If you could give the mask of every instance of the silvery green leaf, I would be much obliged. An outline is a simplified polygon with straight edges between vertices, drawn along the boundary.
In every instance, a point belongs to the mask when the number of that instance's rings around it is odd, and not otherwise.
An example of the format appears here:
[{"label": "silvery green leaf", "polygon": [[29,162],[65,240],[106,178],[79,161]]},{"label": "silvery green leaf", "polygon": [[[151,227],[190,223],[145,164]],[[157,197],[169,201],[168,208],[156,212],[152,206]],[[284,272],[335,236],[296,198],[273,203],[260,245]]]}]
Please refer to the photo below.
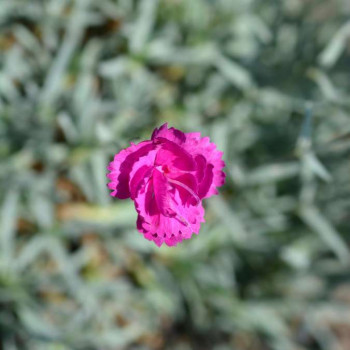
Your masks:
[{"label": "silvery green leaf", "polygon": [[213,197],[209,204],[212,211],[213,210],[219,219],[226,225],[227,229],[232,237],[232,239],[238,242],[242,242],[248,238],[248,233],[245,228],[239,217],[234,213],[228,205],[222,198],[218,197]]},{"label": "silvery green leaf", "polygon": [[156,12],[158,4],[158,0],[143,0],[139,2],[138,15],[137,21],[133,24],[132,28],[132,32],[130,40],[130,47],[132,52],[138,52],[143,49],[147,42],[153,28],[154,23],[156,16]]},{"label": "silvery green leaf", "polygon": [[235,86],[240,89],[244,89],[253,88],[254,84],[249,72],[241,66],[235,62],[231,60],[220,54],[218,54],[214,62],[215,65],[221,74],[227,79]]},{"label": "silvery green leaf", "polygon": [[25,325],[36,337],[40,337],[45,338],[48,340],[52,339],[56,339],[60,336],[59,332],[53,325],[46,321],[38,314],[34,310],[24,307],[20,309],[19,316],[22,321]]},{"label": "silvery green leaf", "polygon": [[100,63],[99,70],[100,74],[105,77],[108,78],[112,78],[117,77],[123,74],[127,71],[128,59],[122,56],[117,58],[106,61]]},{"label": "silvery green leaf", "polygon": [[19,194],[18,190],[14,188],[10,188],[7,192],[1,206],[0,225],[0,244],[1,252],[0,259],[1,265],[5,264],[6,265],[10,263],[14,257],[15,245],[15,238],[16,224],[18,213],[18,206]]},{"label": "silvery green leaf", "polygon": [[341,27],[336,33],[328,44],[321,53],[318,58],[321,65],[328,68],[334,66],[344,50],[346,49],[346,44],[350,37],[350,22],[347,22],[341,26]]},{"label": "silvery green leaf", "polygon": [[109,191],[107,188],[107,183],[108,179],[106,177],[106,165],[108,162],[105,152],[100,151],[96,151],[91,158],[91,166],[94,179],[95,186],[92,186],[96,189],[95,192],[95,197],[99,203],[103,204],[107,204],[109,199]]},{"label": "silvery green leaf", "polygon": [[330,101],[339,102],[346,99],[346,98],[336,87],[325,72],[322,72],[321,70],[314,68],[310,68],[309,73],[310,77],[316,82],[325,98],[329,99]]},{"label": "silvery green leaf", "polygon": [[314,153],[307,153],[305,156],[305,163],[306,161],[308,167],[318,176],[323,180],[327,182],[331,182],[332,178],[329,172],[320,161],[316,156]]},{"label": "silvery green leaf", "polygon": [[216,55],[217,51],[215,47],[212,43],[207,43],[195,46],[196,47],[175,47],[169,44],[163,40],[153,40],[148,47],[147,53],[147,58],[152,62],[158,63],[181,64],[186,65],[197,64],[201,64],[208,65],[214,62]]},{"label": "silvery green leaf", "polygon": [[250,174],[248,174],[245,180],[246,184],[250,185],[254,185],[268,183],[273,183],[277,181],[282,181],[296,176],[299,174],[300,166],[298,162],[289,162],[291,163],[281,164],[266,165],[256,169],[251,170]]},{"label": "silvery green leaf", "polygon": [[320,237],[325,241],[324,242],[330,246],[341,262],[345,265],[349,265],[350,261],[350,252],[341,236],[332,225],[320,212],[316,207],[312,206],[302,206],[300,209],[300,216],[311,229],[321,236]]},{"label": "silvery green leaf", "polygon": [[[86,25],[84,14],[84,8],[86,7],[87,1],[78,1],[71,16],[68,27],[66,30],[63,42],[56,57],[53,61],[44,83],[42,95],[42,101],[46,104],[52,99],[56,97],[60,89],[60,85],[62,84],[62,77],[64,72],[80,42],[83,35],[83,31]],[[77,13],[76,17],[73,13]]]},{"label": "silvery green leaf", "polygon": [[58,115],[57,120],[64,133],[66,138],[71,142],[73,143],[77,141],[78,139],[78,132],[76,127],[71,117],[66,112],[62,112]]}]

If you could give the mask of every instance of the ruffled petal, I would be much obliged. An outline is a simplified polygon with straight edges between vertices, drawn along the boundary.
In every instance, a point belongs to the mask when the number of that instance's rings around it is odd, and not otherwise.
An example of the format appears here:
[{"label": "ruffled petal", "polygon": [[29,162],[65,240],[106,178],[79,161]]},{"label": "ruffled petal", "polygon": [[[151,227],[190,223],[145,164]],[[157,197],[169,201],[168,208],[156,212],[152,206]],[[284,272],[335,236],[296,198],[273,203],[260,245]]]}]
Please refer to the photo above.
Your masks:
[{"label": "ruffled petal", "polygon": [[168,180],[178,191],[183,205],[197,205],[200,200],[199,196],[197,195],[198,189],[196,178],[193,174],[187,173],[174,177],[170,173],[168,179]]},{"label": "ruffled petal", "polygon": [[115,155],[114,159],[107,168],[111,172],[106,176],[111,180],[108,184],[108,188],[112,190],[111,195],[117,197],[121,199],[125,199],[130,197],[130,189],[129,187],[130,175],[133,170],[135,163],[142,157],[148,155],[151,151],[155,149],[155,145],[150,141],[144,141],[138,144],[131,144],[131,146],[121,151]]},{"label": "ruffled petal", "polygon": [[[222,170],[225,164],[222,158],[223,152],[217,150],[216,145],[210,142],[209,136],[202,138],[199,132],[185,133],[173,128],[168,128],[167,124],[163,124],[160,128],[155,130],[152,136],[153,141],[161,143],[161,148],[158,152],[156,160],[156,165],[163,165],[176,166],[179,170],[189,172],[196,171],[196,177],[198,185],[198,194],[200,198],[207,198],[218,193],[217,188],[223,185],[225,181],[225,174]],[[169,142],[164,142],[165,138]],[[177,148],[172,145],[176,144]]]},{"label": "ruffled petal", "polygon": [[129,184],[130,191],[130,195],[131,199],[134,199],[142,183],[145,178],[150,177],[153,169],[152,167],[146,165],[142,165],[141,167],[135,169],[135,171],[133,175],[131,175],[130,186]]},{"label": "ruffled petal", "polygon": [[225,173],[221,170],[225,167],[225,163],[222,159],[223,152],[219,151],[214,143],[211,143],[209,137],[200,138],[200,133],[186,133],[186,141],[183,145],[183,148],[195,158],[197,170],[196,173],[198,184],[198,194],[200,198],[207,198],[218,193],[217,188],[223,185],[225,181]]},{"label": "ruffled petal", "polygon": [[174,142],[161,137],[156,139],[158,144],[160,144],[160,149],[158,150],[155,162],[155,165],[159,165],[163,166],[166,165],[170,168],[174,167],[182,171],[195,171],[196,164],[193,158],[190,153],[188,153],[185,149]]},{"label": "ruffled petal", "polygon": [[130,195],[131,199],[134,199],[142,183],[153,175],[154,163],[157,152],[155,148],[144,156],[140,157],[134,164],[132,171],[130,173],[130,182],[129,180]]},{"label": "ruffled petal", "polygon": [[172,202],[170,191],[169,184],[165,176],[159,170],[155,169],[153,173],[153,183],[154,195],[156,203],[160,213],[165,216],[169,217],[173,217],[176,215],[171,206],[171,200]]},{"label": "ruffled petal", "polygon": [[152,197],[153,185],[150,180],[147,185],[140,191],[135,199],[135,206],[138,213],[137,226],[138,230],[142,233],[146,239],[154,241],[159,247],[164,243],[169,246],[173,246],[185,239],[190,239],[193,233],[198,234],[201,222],[204,222],[204,209],[200,202],[195,206],[191,206],[183,207],[179,192],[174,189],[170,191],[170,208],[174,211],[175,216],[164,216],[157,207],[155,196]]},{"label": "ruffled petal", "polygon": [[186,139],[185,133],[179,130],[172,127],[168,129],[168,124],[166,123],[160,127],[155,129],[152,135],[151,139],[154,140],[157,138],[164,138],[173,142],[180,145],[184,143]]},{"label": "ruffled petal", "polygon": [[204,177],[205,172],[207,164],[205,157],[202,155],[200,154],[195,156],[196,166],[196,174],[197,182],[200,183],[201,183]]},{"label": "ruffled petal", "polygon": [[[213,165],[211,164],[207,164],[205,169],[203,178],[199,185],[198,192],[199,197],[202,198],[206,197],[213,184],[214,173],[213,170]],[[215,191],[217,191],[216,188]],[[218,192],[214,193],[215,194]]]}]

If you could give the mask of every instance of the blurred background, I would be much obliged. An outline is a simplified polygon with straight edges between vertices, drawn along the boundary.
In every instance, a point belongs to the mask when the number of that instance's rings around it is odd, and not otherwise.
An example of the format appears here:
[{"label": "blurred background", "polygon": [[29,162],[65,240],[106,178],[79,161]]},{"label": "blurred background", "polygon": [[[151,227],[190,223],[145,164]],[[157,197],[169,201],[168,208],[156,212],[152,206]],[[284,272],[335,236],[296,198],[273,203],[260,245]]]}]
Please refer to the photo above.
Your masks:
[{"label": "blurred background", "polygon": [[[346,0],[49,0],[0,0],[0,350],[229,350],[350,350],[350,2]],[[205,201],[206,221],[198,235],[174,248],[156,247],[135,230],[136,215],[132,201],[111,198],[106,187],[106,166],[116,152],[134,142],[149,138],[153,129],[165,122],[184,131],[199,131],[211,138],[225,154],[227,181],[219,195]]]}]

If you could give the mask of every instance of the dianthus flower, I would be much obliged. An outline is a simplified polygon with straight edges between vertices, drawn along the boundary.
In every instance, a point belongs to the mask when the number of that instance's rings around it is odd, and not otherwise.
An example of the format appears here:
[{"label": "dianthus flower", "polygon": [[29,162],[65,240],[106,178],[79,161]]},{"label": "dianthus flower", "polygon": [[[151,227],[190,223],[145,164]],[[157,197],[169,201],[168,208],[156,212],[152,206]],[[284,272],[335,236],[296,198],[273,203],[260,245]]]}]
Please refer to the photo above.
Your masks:
[{"label": "dianthus flower", "polygon": [[120,199],[130,198],[134,201],[136,210],[138,214],[137,223],[137,229],[143,234],[146,239],[154,241],[159,247],[164,243],[169,246],[173,246],[185,239],[189,239],[193,233],[198,234],[201,224],[204,220],[204,209],[202,205],[202,199],[218,194],[217,187],[222,186],[225,180],[225,174],[222,170],[225,164],[222,158],[223,152],[218,151],[215,144],[210,142],[208,137],[201,138],[200,133],[185,133],[164,124],[153,132],[151,139],[135,144],[131,143],[130,147],[124,149],[118,153],[108,167],[109,172],[107,176],[110,180],[108,187],[112,190],[111,195]]}]

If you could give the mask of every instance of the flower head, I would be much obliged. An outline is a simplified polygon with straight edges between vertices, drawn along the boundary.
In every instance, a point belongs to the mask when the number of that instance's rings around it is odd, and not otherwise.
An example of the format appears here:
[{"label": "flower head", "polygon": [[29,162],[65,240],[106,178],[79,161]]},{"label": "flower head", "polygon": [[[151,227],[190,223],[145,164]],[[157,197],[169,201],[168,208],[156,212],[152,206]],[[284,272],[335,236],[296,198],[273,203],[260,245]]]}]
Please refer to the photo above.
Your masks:
[{"label": "flower head", "polygon": [[222,158],[223,153],[217,150],[216,145],[210,142],[208,137],[201,138],[200,133],[185,133],[174,128],[168,128],[166,123],[153,132],[151,139],[130,146],[116,154],[113,161],[109,164],[107,176],[110,180],[108,187],[112,190],[111,195],[121,199],[131,198],[134,202],[138,214],[137,229],[143,234],[146,239],[154,241],[159,247],[164,243],[169,246],[173,246],[185,239],[189,239],[193,233],[198,234],[201,222],[204,222],[204,209],[202,205],[202,200],[218,193],[217,187],[222,186],[225,180],[225,174],[222,170],[225,164]]}]

